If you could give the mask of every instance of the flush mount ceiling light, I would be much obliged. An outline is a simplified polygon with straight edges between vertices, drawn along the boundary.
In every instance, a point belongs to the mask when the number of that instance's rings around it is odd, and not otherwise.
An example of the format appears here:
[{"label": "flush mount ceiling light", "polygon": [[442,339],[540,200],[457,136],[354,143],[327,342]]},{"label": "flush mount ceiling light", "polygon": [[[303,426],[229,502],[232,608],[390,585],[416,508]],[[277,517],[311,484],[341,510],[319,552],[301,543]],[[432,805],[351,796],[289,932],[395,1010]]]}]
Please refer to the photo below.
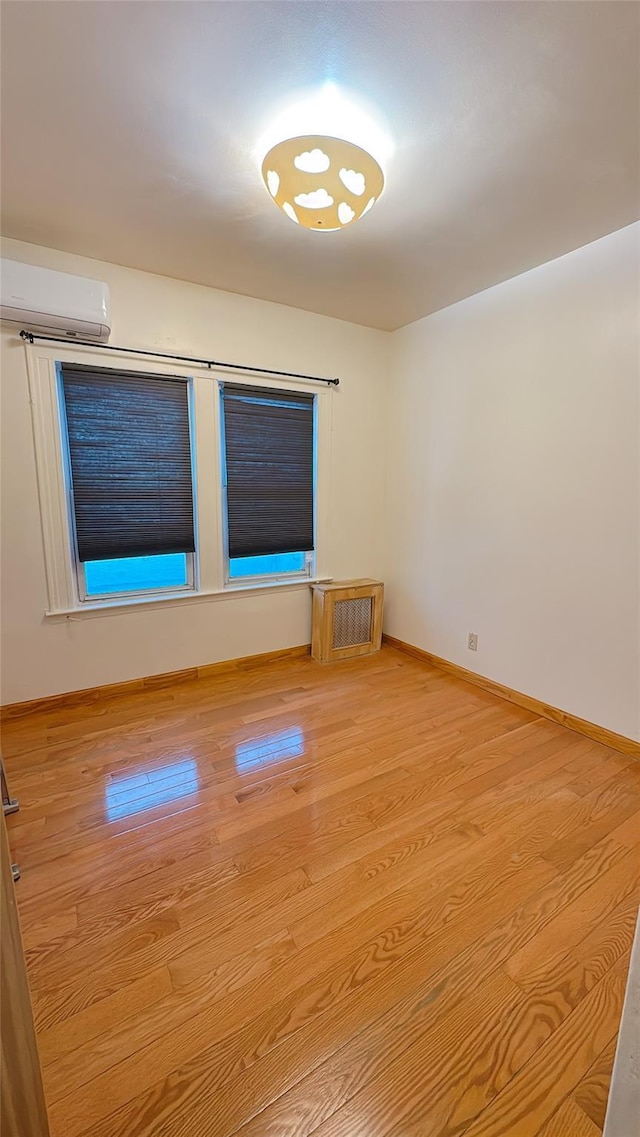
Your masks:
[{"label": "flush mount ceiling light", "polygon": [[255,155],[270,196],[289,218],[300,226],[319,232],[329,232],[349,227],[367,212],[379,197],[384,185],[383,165],[391,157],[393,144],[380,119],[378,111],[366,103],[360,94],[342,88],[329,80],[319,88],[296,92],[281,104],[256,146]]},{"label": "flush mount ceiling light", "polygon": [[301,135],[278,143],[269,150],[262,163],[263,179],[274,201],[292,221],[309,229],[322,232],[333,231],[348,227],[370,210],[381,193],[384,185],[384,175],[378,162],[364,149],[341,138],[319,135]]}]

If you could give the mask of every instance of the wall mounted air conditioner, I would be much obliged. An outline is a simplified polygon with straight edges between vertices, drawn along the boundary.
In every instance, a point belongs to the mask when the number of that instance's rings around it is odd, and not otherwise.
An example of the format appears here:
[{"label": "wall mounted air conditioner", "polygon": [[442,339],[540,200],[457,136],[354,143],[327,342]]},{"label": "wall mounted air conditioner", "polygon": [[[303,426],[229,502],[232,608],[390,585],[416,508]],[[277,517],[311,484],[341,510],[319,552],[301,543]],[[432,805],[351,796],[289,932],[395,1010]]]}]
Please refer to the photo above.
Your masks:
[{"label": "wall mounted air conditioner", "polygon": [[108,286],[103,283],[61,272],[3,259],[0,263],[0,319],[20,325],[27,330],[53,335],[62,335],[80,339],[89,338],[101,341],[108,339],[110,332],[110,300]]}]

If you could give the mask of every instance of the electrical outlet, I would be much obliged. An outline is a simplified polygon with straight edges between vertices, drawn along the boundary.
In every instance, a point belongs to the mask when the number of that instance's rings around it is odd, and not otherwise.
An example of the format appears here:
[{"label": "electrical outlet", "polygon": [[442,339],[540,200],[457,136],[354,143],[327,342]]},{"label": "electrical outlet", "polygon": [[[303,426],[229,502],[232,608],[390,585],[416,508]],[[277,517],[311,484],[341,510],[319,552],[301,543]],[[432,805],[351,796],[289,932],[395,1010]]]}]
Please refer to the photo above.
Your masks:
[{"label": "electrical outlet", "polygon": [[472,651],[478,651],[478,635],[475,633],[469,633],[468,638],[468,649]]}]

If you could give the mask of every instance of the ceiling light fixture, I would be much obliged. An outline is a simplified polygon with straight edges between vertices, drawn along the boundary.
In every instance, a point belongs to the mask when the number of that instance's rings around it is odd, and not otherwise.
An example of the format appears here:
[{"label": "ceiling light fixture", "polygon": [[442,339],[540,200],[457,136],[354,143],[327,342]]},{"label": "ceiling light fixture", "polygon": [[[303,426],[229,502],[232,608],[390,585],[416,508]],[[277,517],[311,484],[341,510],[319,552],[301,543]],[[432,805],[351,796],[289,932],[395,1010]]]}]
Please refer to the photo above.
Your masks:
[{"label": "ceiling light fixture", "polygon": [[381,194],[384,184],[383,170],[373,152],[380,158],[389,154],[391,148],[389,140],[372,119],[332,83],[327,83],[318,92],[293,104],[274,122],[262,141],[259,152],[263,179],[272,198],[290,220],[303,227],[319,232],[330,232],[348,227],[370,210]]},{"label": "ceiling light fixture", "polygon": [[382,192],[384,181],[382,169],[374,158],[364,149],[342,139],[315,135],[305,135],[278,143],[265,156],[262,167],[264,181],[273,199],[291,220],[309,229],[324,232],[344,229],[369,211]]}]

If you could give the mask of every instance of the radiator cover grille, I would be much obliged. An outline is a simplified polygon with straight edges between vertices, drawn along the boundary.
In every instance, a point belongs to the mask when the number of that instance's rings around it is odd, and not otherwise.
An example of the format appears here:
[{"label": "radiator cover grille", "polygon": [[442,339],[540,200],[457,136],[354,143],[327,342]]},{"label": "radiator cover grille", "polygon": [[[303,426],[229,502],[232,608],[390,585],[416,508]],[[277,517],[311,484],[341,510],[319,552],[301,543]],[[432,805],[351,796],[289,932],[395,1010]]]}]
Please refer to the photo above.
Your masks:
[{"label": "radiator cover grille", "polygon": [[335,605],[332,646],[334,650],[364,644],[371,642],[373,601],[371,596],[357,598],[336,600]]}]

